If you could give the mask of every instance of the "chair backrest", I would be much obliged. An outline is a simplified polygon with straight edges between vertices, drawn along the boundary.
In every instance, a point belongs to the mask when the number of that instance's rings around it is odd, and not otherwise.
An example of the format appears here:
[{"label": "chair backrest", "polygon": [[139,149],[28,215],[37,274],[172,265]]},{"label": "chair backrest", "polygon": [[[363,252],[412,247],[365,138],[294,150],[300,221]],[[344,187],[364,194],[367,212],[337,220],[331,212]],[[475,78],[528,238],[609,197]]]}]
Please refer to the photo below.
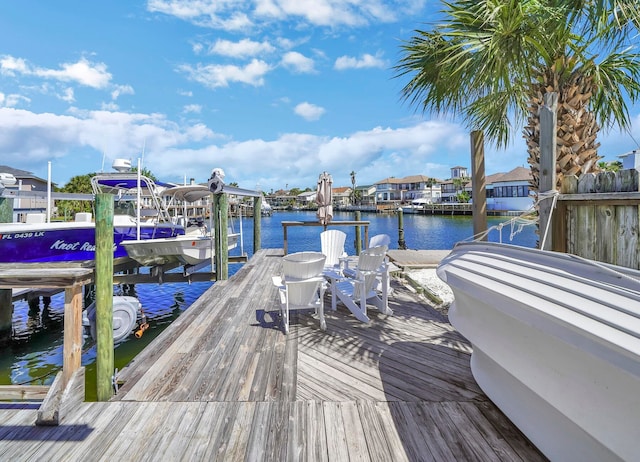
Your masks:
[{"label": "chair backrest", "polygon": [[322,254],[326,256],[325,266],[335,266],[339,264],[339,258],[343,256],[345,252],[344,250],[344,246],[347,234],[342,231],[333,229],[320,232]]},{"label": "chair backrest", "polygon": [[283,272],[285,279],[299,280],[311,278],[321,274],[325,265],[326,257],[325,255],[319,252],[314,252],[307,251],[303,252],[299,252],[286,255],[282,258]]},{"label": "chair backrest", "polygon": [[358,261],[357,269],[360,271],[376,271],[381,266],[384,261],[388,247],[384,245],[378,246],[369,248],[362,251],[359,256]]},{"label": "chair backrest", "polygon": [[360,280],[364,280],[364,289],[367,294],[372,291],[377,280],[378,272],[386,257],[387,246],[377,246],[363,250],[359,255],[356,278]]},{"label": "chair backrest", "polygon": [[318,290],[323,281],[318,278],[312,278],[314,279],[298,281],[287,285],[287,297],[290,306],[309,306],[318,300]]},{"label": "chair backrest", "polygon": [[389,247],[390,243],[391,240],[389,235],[387,234],[379,234],[375,235],[370,238],[368,247],[370,248],[380,246],[385,246]]}]

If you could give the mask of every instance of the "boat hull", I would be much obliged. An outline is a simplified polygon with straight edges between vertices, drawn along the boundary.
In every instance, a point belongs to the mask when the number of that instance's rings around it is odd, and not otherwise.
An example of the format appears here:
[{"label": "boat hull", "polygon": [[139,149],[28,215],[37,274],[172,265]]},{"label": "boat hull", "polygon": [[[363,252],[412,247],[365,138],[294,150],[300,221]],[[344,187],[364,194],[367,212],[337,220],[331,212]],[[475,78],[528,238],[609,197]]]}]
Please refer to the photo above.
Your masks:
[{"label": "boat hull", "polygon": [[[86,223],[66,222],[68,223],[34,224],[14,224],[0,225],[0,263],[69,262],[95,260],[95,223]],[[184,232],[182,228],[169,224],[165,226],[161,224],[152,224],[140,226],[140,239],[165,238],[178,235]],[[114,226],[114,258],[127,256],[126,250],[120,245],[123,241],[137,239],[137,229],[135,224]]]},{"label": "boat hull", "polygon": [[[126,250],[128,256],[144,266],[162,265],[173,262],[189,265],[195,265],[211,259],[214,254],[213,249],[213,243],[210,237],[206,236],[195,236],[184,235],[175,237],[161,239],[135,240],[123,242],[123,246]],[[239,234],[230,234],[228,237],[228,250],[237,247],[238,239]]]},{"label": "boat hull", "polygon": [[625,269],[596,264],[562,254],[486,244],[466,244],[458,247],[439,266],[438,273],[453,289],[455,300],[449,312],[450,321],[473,345],[471,366],[474,377],[482,389],[543,453],[552,460],[572,461],[631,460],[637,455],[637,443],[640,438],[640,281],[633,281],[640,273]]}]

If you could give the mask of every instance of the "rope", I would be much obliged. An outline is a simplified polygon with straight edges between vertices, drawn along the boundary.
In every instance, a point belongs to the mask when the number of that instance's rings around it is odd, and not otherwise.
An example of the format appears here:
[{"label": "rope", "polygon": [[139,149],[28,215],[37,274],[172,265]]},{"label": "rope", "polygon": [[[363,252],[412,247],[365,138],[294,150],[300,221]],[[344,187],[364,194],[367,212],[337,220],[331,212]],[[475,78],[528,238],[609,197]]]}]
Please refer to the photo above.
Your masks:
[{"label": "rope", "polygon": [[549,191],[539,193],[537,204],[552,197],[553,201],[547,221],[540,247],[542,249],[544,249],[550,226],[551,222],[551,218],[554,210],[556,208],[557,200],[559,193],[557,190],[553,190]]}]

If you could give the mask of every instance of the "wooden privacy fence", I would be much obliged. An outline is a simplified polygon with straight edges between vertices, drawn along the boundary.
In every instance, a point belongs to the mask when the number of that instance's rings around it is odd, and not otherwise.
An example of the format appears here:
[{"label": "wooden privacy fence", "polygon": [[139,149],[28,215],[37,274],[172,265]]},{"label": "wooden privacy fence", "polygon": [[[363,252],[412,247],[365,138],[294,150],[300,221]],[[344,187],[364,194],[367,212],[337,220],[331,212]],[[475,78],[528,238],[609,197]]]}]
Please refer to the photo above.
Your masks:
[{"label": "wooden privacy fence", "polygon": [[572,254],[599,261],[640,270],[640,203],[639,172],[634,169],[615,172],[604,172],[597,174],[586,174],[578,178],[574,176],[565,178],[560,193],[557,198],[556,210],[552,212],[553,250]]}]

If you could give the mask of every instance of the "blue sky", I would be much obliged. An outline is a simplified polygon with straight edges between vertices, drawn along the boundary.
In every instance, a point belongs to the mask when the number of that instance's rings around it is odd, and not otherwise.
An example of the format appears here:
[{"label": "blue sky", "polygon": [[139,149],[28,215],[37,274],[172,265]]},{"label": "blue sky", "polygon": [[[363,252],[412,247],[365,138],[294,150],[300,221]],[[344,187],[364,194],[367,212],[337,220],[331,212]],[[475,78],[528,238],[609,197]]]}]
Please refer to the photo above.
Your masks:
[{"label": "blue sky", "polygon": [[[470,166],[469,133],[455,120],[437,120],[402,101],[400,92],[405,80],[394,78],[393,66],[399,61],[401,44],[410,38],[415,28],[426,28],[441,3],[429,0],[168,0],[94,2],[83,0],[49,2],[23,0],[4,3],[0,17],[0,163],[29,171],[45,179],[50,160],[53,181],[62,186],[73,176],[109,169],[114,158],[128,158],[136,165],[138,157],[159,179],[181,183],[185,177],[204,183],[214,167],[224,168],[227,182],[237,182],[242,188],[270,190],[315,187],[318,175],[326,170],[334,177],[334,186],[350,185],[350,171],[355,171],[358,185],[370,184],[390,176],[400,177],[418,174],[448,179],[451,166]],[[527,165],[525,142],[517,132],[511,145],[500,152],[486,145],[486,170],[489,175]],[[608,162],[637,147],[633,139],[640,140],[640,106],[632,107],[633,136],[617,133],[600,134],[601,153]]]}]

